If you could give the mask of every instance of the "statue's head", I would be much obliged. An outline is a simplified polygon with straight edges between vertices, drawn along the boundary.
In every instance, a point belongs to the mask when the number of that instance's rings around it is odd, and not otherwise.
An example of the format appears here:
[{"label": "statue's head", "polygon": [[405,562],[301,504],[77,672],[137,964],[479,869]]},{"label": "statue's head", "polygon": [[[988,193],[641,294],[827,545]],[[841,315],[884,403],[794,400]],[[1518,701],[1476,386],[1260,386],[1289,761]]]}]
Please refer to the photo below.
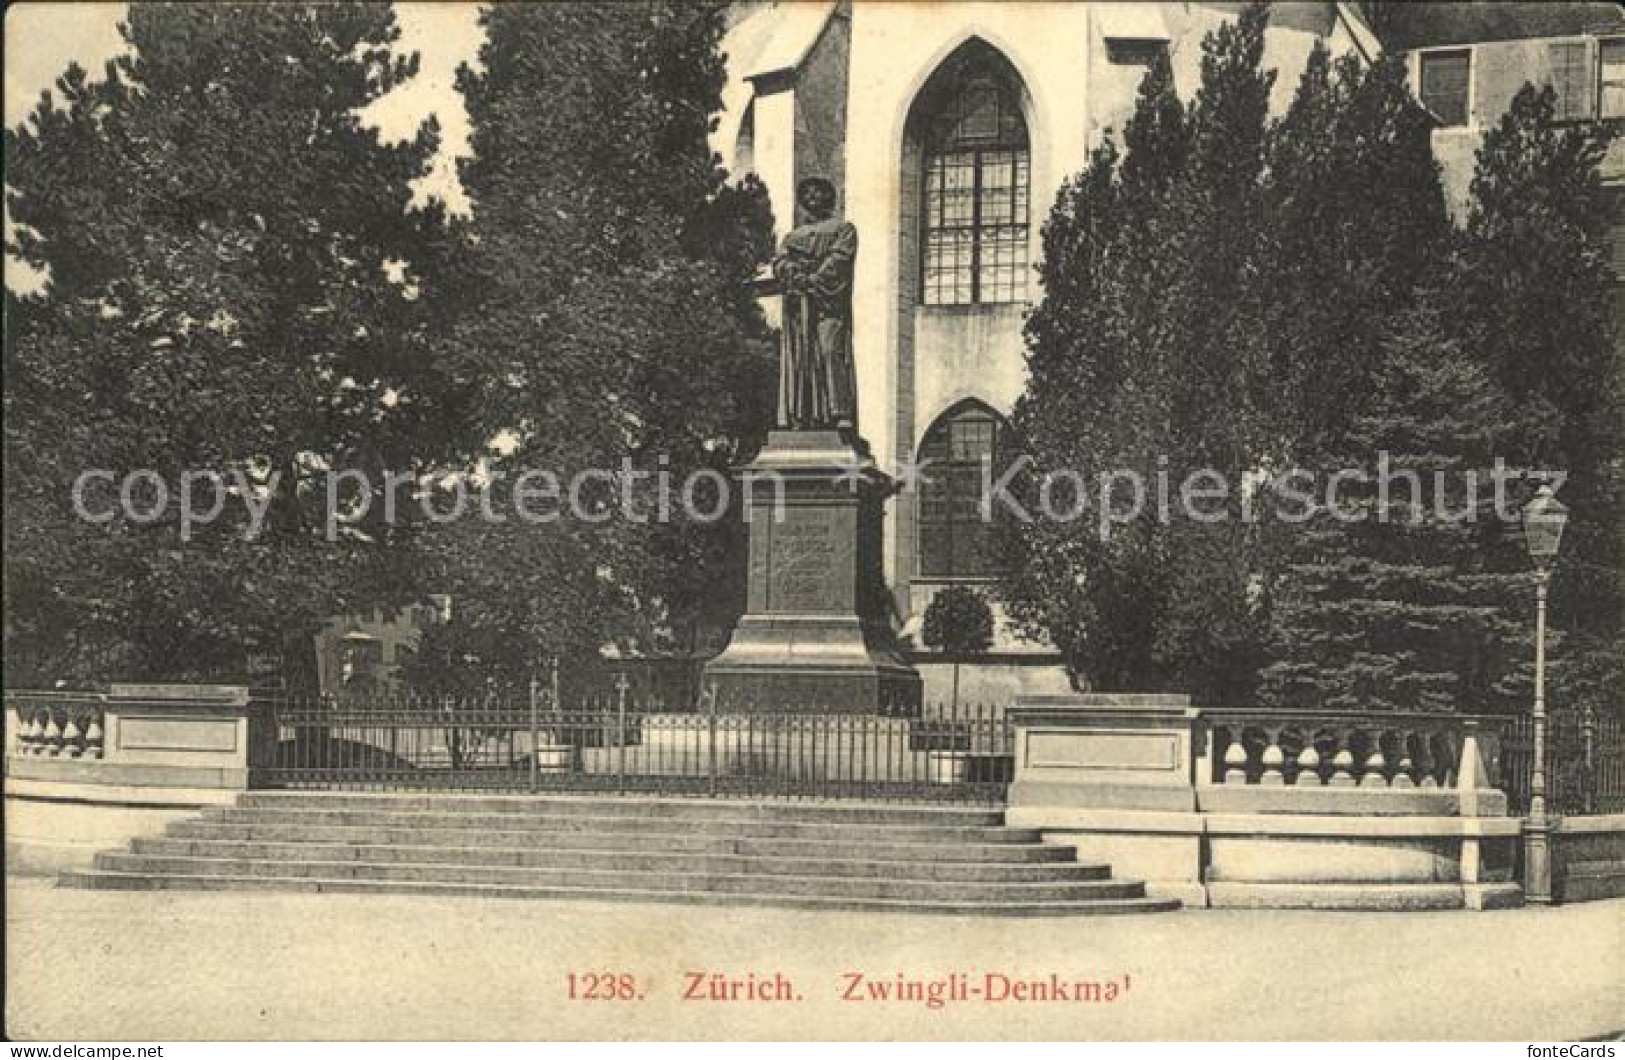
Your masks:
[{"label": "statue's head", "polygon": [[810,177],[800,181],[797,187],[797,199],[801,208],[809,219],[813,221],[823,220],[833,215],[837,199],[837,192],[834,184],[824,177]]}]

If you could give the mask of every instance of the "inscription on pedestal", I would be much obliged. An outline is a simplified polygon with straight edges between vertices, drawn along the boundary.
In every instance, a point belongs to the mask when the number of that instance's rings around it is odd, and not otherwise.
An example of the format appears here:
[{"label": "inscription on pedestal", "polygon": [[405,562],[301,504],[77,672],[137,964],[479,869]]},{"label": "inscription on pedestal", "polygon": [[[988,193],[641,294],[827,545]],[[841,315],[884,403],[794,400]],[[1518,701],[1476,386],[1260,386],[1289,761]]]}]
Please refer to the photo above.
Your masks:
[{"label": "inscription on pedestal", "polygon": [[784,523],[773,525],[771,549],[768,558],[767,609],[777,613],[817,613],[849,611],[852,607],[853,553],[849,520],[841,510],[804,509],[791,513]]}]

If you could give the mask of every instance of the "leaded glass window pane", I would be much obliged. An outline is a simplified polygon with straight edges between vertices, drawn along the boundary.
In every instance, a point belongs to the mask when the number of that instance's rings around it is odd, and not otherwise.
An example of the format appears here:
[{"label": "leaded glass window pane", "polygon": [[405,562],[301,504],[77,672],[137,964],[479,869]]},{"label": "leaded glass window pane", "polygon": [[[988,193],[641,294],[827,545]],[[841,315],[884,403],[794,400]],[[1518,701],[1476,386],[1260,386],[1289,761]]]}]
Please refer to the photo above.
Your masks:
[{"label": "leaded glass window pane", "polygon": [[922,298],[927,305],[947,305],[1018,301],[1026,296],[1030,161],[1027,136],[1016,89],[1002,72],[978,69],[974,68],[952,79],[960,89],[943,102],[928,126],[924,179]]}]

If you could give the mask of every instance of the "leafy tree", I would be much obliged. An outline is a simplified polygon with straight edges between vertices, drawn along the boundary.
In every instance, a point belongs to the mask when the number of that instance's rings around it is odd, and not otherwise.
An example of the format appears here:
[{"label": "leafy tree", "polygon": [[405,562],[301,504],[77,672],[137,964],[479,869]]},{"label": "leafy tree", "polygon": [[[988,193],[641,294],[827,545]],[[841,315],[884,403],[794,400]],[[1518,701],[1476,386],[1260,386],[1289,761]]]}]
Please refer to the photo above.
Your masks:
[{"label": "leafy tree", "polygon": [[[473,127],[473,154],[461,172],[474,207],[459,286],[465,302],[440,339],[441,357],[480,384],[474,419],[482,440],[505,439],[508,451],[469,454],[505,497],[523,469],[551,471],[565,484],[582,471],[610,470],[616,477],[586,497],[609,518],[594,522],[570,514],[549,523],[458,521],[425,537],[423,554],[437,588],[454,596],[458,618],[440,634],[462,639],[457,651],[521,686],[532,670],[557,657],[568,667],[611,643],[637,650],[694,646],[705,628],[724,628],[743,602],[734,556],[743,537],[738,515],[713,522],[688,518],[676,496],[667,522],[657,518],[653,475],[664,474],[677,494],[696,470],[725,475],[759,438],[770,421],[774,362],[769,333],[751,294],[750,279],[771,251],[772,220],[763,186],[752,178],[729,186],[706,141],[723,85],[721,6],[660,1],[610,7],[600,4],[495,5],[485,10],[481,68],[459,71]],[[630,490],[645,521],[626,518],[619,497]],[[713,504],[712,490],[701,490],[702,510]]]},{"label": "leafy tree", "polygon": [[934,595],[923,616],[922,641],[927,647],[951,656],[953,661],[953,680],[952,705],[958,707],[961,662],[964,657],[983,654],[991,646],[993,635],[993,617],[987,602],[980,594],[963,585],[953,585],[944,588]]},{"label": "leafy tree", "polygon": [[[6,343],[7,660],[49,656],[65,628],[107,649],[121,674],[171,676],[240,670],[245,651],[307,654],[311,634],[332,614],[360,610],[405,594],[386,529],[357,527],[333,542],[324,535],[325,473],[328,468],[410,466],[429,458],[456,412],[453,384],[429,355],[424,324],[443,306],[433,264],[444,250],[439,204],[412,210],[412,182],[426,173],[438,139],[431,122],[405,142],[385,145],[359,112],[415,74],[416,59],[392,50],[399,33],[388,5],[135,4],[121,29],[129,48],[97,81],[72,67],[21,126],[6,131],[7,207],[17,226],[7,252],[47,278],[43,290],[7,305],[19,313]],[[186,471],[242,476],[218,518],[184,536],[173,501],[163,518],[86,526],[72,511],[69,488],[81,470],[156,472],[173,492]],[[268,503],[263,534],[249,536],[244,494]]]}]

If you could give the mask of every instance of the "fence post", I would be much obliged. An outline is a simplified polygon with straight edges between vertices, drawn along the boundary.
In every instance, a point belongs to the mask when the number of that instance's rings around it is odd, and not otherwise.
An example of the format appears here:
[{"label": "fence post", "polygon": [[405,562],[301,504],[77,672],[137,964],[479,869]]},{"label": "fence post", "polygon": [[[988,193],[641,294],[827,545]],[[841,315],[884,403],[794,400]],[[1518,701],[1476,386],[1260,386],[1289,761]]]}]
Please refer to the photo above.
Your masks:
[{"label": "fence post", "polygon": [[529,788],[533,795],[539,790],[538,774],[540,749],[538,715],[539,683],[533,671],[529,684],[529,724],[531,741],[529,775]]},{"label": "fence post", "polygon": [[1588,700],[1582,707],[1582,798],[1583,812],[1588,815],[1595,812],[1595,799],[1598,785],[1597,781],[1595,751],[1596,719],[1594,705]]},{"label": "fence post", "polygon": [[624,672],[618,677],[615,687],[617,692],[617,775],[619,791],[624,795],[626,788],[626,776],[625,763],[627,734],[626,727],[627,694],[629,690],[629,682]]},{"label": "fence post", "polygon": [[708,743],[708,794],[714,798],[717,793],[716,721],[716,691],[713,684],[702,693],[707,715]]}]

